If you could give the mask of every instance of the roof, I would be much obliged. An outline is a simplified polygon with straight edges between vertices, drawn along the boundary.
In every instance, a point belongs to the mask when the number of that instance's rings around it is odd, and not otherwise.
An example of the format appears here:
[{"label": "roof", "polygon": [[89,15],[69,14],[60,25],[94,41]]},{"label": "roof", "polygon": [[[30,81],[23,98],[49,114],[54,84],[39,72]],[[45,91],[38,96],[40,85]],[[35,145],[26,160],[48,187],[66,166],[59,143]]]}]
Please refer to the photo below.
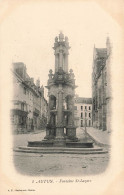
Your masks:
[{"label": "roof", "polygon": [[92,104],[92,98],[88,98],[80,97],[76,97],[75,99],[75,103],[79,103]]}]

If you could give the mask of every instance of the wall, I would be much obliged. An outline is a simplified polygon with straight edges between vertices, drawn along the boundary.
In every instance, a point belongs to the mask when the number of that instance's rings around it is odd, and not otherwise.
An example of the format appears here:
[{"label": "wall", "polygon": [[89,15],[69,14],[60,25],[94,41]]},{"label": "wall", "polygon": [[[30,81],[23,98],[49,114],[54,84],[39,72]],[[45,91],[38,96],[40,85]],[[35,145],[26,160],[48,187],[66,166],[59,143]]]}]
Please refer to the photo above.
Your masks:
[{"label": "wall", "polygon": [[[84,127],[85,125],[85,119],[86,121],[86,126],[92,126],[92,104],[79,103],[75,103],[75,110],[77,106],[77,110],[74,111],[75,121],[75,125],[79,127],[82,127],[80,126]],[[83,107],[83,109],[80,108]],[[90,106],[90,111],[89,109]],[[86,106],[86,110],[85,108]],[[82,116],[81,114],[82,112]],[[89,115],[90,113],[90,117]]]}]

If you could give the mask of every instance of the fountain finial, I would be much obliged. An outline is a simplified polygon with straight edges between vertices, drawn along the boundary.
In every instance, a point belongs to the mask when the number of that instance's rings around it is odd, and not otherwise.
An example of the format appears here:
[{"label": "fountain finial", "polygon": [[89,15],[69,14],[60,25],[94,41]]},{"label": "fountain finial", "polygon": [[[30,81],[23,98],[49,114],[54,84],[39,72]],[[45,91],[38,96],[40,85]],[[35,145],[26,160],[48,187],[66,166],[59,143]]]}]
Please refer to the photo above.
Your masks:
[{"label": "fountain finial", "polygon": [[64,38],[64,35],[61,30],[59,36],[59,41],[62,42]]}]

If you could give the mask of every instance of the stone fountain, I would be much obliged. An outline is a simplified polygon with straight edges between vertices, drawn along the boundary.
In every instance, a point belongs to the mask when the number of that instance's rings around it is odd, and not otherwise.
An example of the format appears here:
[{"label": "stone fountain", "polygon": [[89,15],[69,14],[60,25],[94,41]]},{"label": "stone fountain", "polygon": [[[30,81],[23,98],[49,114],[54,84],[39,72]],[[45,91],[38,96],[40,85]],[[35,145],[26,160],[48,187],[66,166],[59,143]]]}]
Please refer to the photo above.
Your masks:
[{"label": "stone fountain", "polygon": [[48,123],[46,129],[46,135],[42,141],[29,141],[27,147],[20,147],[15,151],[20,151],[40,153],[77,153],[75,154],[82,153],[99,153],[103,152],[101,148],[94,148],[93,140],[87,135],[81,140],[76,137],[76,127],[74,123],[74,105],[75,87],[76,89],[74,74],[72,69],[68,70],[68,60],[70,45],[69,47],[68,37],[64,37],[63,33],[61,32],[58,37],[55,38],[54,48],[55,62],[55,67],[54,74],[52,70],[49,71],[47,87],[48,91],[49,102],[48,117]]}]

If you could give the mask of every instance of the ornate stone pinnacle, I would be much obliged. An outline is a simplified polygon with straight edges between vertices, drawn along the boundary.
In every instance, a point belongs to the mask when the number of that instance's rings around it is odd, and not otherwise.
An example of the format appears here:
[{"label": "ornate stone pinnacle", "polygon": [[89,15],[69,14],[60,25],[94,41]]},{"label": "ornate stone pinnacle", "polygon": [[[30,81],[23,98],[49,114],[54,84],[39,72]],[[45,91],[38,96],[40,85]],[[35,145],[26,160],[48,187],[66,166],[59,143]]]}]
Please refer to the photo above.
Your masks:
[{"label": "ornate stone pinnacle", "polygon": [[69,37],[65,36],[65,42],[68,42],[68,38]]},{"label": "ornate stone pinnacle", "polygon": [[73,73],[73,70],[71,68],[69,72],[72,73]]},{"label": "ornate stone pinnacle", "polygon": [[59,36],[59,41],[62,42],[63,42],[64,38],[64,35],[61,30]]},{"label": "ornate stone pinnacle", "polygon": [[58,37],[56,35],[55,40],[55,42],[58,42]]},{"label": "ornate stone pinnacle", "polygon": [[51,75],[53,71],[52,70],[51,68],[49,71],[49,72]]}]

